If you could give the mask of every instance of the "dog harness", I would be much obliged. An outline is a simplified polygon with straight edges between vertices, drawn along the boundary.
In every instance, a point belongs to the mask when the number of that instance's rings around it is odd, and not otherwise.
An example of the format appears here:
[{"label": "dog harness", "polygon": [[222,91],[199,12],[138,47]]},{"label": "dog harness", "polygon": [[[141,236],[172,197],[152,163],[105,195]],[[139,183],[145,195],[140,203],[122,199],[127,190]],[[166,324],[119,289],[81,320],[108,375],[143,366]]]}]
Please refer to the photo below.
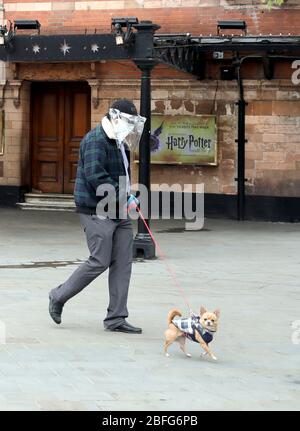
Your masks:
[{"label": "dog harness", "polygon": [[187,318],[183,318],[173,319],[172,322],[177,328],[184,332],[185,336],[189,339],[195,342],[199,342],[196,338],[196,331],[198,332],[206,344],[208,344],[213,340],[213,336],[212,333],[203,328],[203,327],[200,323],[200,316],[196,316],[194,315],[191,317]]}]

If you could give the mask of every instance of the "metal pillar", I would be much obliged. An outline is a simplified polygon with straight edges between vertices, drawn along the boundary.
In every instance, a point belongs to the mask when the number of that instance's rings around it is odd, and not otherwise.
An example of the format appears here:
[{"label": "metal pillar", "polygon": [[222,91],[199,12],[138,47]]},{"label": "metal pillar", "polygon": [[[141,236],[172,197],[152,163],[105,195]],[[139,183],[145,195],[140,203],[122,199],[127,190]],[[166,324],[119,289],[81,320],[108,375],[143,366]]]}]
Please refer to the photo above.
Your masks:
[{"label": "metal pillar", "polygon": [[244,98],[244,92],[242,79],[240,75],[240,65],[238,68],[238,82],[240,95],[240,99],[236,104],[238,107],[238,137],[235,141],[237,142],[238,146],[238,160],[237,179],[236,177],[237,185],[237,219],[241,221],[245,219],[245,182],[247,181],[245,177],[245,144],[247,141],[245,138],[245,108],[247,104]]},{"label": "metal pillar", "polygon": [[[144,128],[139,147],[139,183],[145,186],[148,191],[148,210],[150,213],[150,144],[151,122],[151,71],[156,63],[152,60],[145,60],[141,61],[137,61],[136,64],[142,73],[141,80],[141,101],[140,114],[147,118]],[[138,219],[138,232],[134,240],[133,249],[133,257],[142,257],[146,259],[150,259],[155,257],[155,246],[142,220]],[[148,216],[146,220],[149,226]]]}]

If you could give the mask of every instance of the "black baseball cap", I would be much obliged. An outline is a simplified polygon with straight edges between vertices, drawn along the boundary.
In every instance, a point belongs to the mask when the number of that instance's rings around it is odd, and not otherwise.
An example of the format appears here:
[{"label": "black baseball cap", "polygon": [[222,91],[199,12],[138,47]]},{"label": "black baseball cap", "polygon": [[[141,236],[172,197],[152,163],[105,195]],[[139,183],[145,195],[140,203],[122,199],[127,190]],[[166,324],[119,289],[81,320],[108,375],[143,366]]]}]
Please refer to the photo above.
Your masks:
[{"label": "black baseball cap", "polygon": [[123,98],[124,99],[119,99],[113,102],[111,106],[112,109],[116,109],[120,111],[121,112],[131,115],[138,115],[138,113],[133,101]]}]

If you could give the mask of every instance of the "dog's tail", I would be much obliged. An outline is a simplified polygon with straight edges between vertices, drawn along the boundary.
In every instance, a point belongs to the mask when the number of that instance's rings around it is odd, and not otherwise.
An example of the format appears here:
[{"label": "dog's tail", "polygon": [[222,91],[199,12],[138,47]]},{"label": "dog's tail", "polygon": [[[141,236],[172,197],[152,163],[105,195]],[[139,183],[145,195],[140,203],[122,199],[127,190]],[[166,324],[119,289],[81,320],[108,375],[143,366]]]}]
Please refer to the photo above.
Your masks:
[{"label": "dog's tail", "polygon": [[177,316],[182,316],[181,312],[177,309],[173,309],[169,312],[167,320],[168,324],[171,324],[174,317]]}]

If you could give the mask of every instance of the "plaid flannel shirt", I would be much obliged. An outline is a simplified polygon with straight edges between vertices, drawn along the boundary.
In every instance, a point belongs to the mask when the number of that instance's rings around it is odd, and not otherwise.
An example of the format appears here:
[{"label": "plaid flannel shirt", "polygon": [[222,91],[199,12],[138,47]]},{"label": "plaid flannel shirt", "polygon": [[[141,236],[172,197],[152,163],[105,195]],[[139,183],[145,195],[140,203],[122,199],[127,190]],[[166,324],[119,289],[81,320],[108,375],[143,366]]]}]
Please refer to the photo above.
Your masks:
[{"label": "plaid flannel shirt", "polygon": [[203,327],[200,323],[200,316],[196,316],[194,315],[191,317],[187,318],[183,318],[173,319],[172,323],[179,329],[184,332],[187,338],[193,341],[198,342],[195,335],[196,331],[197,331],[205,342],[207,344],[209,344],[213,339],[213,335],[209,332],[203,328]]},{"label": "plaid flannel shirt", "polygon": [[[104,197],[98,197],[96,193],[98,186],[102,184],[110,184],[115,188],[117,201],[119,200],[119,176],[127,177],[121,152],[115,140],[108,138],[101,125],[99,124],[92,130],[85,135],[82,140],[80,146],[80,151],[74,193],[74,199],[78,212],[87,213],[95,213],[97,204]],[[129,162],[129,151],[125,152]]]}]

